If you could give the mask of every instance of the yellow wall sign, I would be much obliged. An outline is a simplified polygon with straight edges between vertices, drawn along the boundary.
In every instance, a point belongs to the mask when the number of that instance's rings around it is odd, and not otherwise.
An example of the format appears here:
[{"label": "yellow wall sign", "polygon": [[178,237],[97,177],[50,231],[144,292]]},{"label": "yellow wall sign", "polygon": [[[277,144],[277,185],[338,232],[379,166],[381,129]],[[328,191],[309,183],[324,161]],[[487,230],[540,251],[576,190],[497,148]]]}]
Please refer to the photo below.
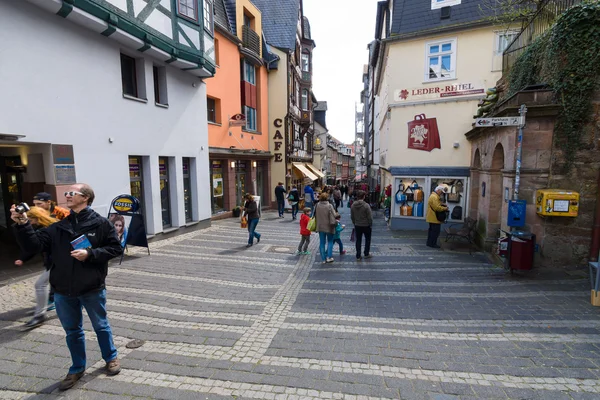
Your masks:
[{"label": "yellow wall sign", "polygon": [[552,216],[575,217],[578,215],[579,201],[579,193],[571,191],[559,189],[541,189],[536,192],[536,211],[539,216]]}]

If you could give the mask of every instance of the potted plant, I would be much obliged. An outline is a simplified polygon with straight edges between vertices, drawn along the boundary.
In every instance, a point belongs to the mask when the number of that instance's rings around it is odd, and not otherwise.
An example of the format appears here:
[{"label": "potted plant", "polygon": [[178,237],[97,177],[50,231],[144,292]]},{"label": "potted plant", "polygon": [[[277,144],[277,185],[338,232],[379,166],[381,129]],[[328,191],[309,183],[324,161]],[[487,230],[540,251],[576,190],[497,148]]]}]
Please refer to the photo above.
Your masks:
[{"label": "potted plant", "polygon": [[240,206],[236,206],[232,211],[233,217],[237,218],[240,217],[241,210]]}]

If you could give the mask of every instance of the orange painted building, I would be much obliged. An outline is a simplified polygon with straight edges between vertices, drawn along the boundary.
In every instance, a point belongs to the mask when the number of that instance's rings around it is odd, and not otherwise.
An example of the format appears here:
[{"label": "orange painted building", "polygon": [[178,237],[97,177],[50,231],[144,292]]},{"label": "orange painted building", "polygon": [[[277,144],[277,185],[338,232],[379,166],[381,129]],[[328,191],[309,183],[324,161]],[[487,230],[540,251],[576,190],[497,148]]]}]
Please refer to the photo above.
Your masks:
[{"label": "orange painted building", "polygon": [[214,5],[215,45],[216,72],[214,77],[206,80],[207,86],[207,109],[210,155],[212,207],[213,215],[232,210],[243,202],[242,198],[245,193],[251,193],[261,197],[261,205],[269,205],[271,201],[270,172],[270,162],[268,116],[268,80],[266,63],[263,58],[263,45],[261,12],[248,0],[215,0]]}]

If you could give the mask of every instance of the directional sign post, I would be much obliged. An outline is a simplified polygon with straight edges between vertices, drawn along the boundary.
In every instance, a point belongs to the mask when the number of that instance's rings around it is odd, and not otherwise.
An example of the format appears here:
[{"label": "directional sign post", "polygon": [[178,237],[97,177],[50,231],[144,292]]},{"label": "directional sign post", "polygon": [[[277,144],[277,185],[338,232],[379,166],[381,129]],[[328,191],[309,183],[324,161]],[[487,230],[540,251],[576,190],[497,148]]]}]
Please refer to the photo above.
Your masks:
[{"label": "directional sign post", "polygon": [[523,120],[521,116],[517,117],[511,117],[489,118],[477,118],[475,121],[475,127],[488,127],[511,126],[521,126]]}]

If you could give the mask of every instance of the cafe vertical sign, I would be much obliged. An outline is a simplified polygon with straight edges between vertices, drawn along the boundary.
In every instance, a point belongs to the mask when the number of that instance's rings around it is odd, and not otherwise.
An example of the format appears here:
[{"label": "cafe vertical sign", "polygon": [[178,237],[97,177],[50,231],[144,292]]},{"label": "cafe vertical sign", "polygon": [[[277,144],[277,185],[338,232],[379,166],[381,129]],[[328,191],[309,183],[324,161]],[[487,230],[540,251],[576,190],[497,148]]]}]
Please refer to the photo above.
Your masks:
[{"label": "cafe vertical sign", "polygon": [[52,144],[52,152],[56,185],[67,185],[77,183],[76,177],[74,161],[73,145],[68,145]]},{"label": "cafe vertical sign", "polygon": [[274,120],[274,125],[276,129],[275,135],[273,136],[274,144],[274,153],[275,157],[274,162],[283,162],[283,155],[281,149],[283,144],[284,138],[281,132],[281,128],[283,127],[283,122],[280,118]]}]

